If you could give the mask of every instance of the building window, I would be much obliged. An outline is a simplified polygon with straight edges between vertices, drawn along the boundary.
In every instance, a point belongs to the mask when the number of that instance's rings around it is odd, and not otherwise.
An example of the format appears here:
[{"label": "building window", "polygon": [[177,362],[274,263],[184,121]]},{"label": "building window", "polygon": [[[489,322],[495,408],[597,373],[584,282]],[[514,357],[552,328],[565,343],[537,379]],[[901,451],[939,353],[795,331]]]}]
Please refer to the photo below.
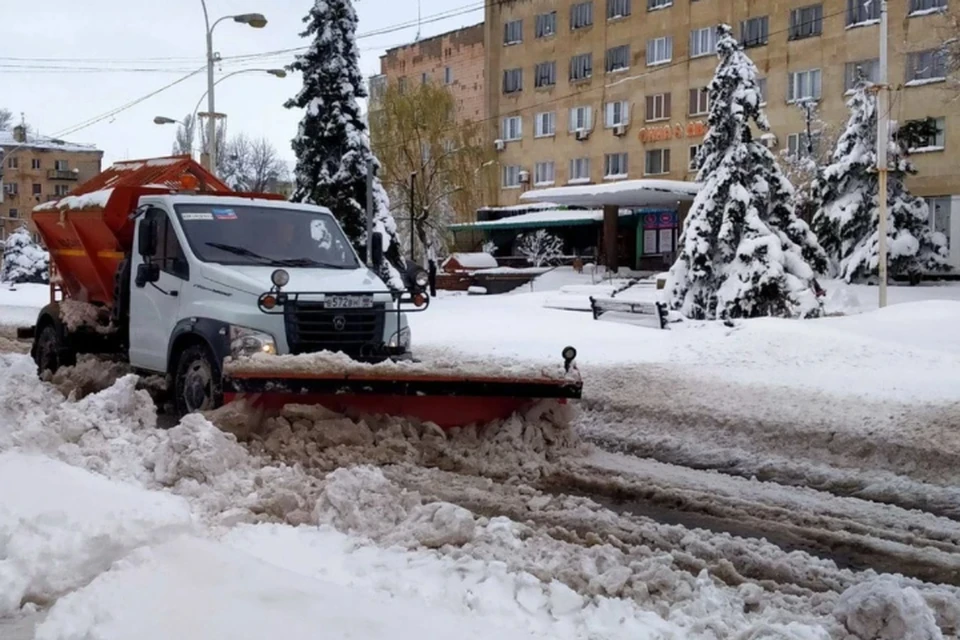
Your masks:
[{"label": "building window", "polygon": [[444,84],[448,85],[453,83],[453,79],[452,68],[449,66],[444,67]]},{"label": "building window", "polygon": [[405,91],[406,87],[406,77],[400,77],[397,81],[398,92],[402,95]]},{"label": "building window", "polygon": [[19,218],[19,213],[17,208],[11,208],[9,211],[9,217],[13,219]]},{"label": "building window", "polygon": [[592,76],[592,53],[584,53],[573,56],[570,61],[570,73],[569,77],[570,81],[576,81],[588,79]]},{"label": "building window", "polygon": [[760,105],[763,106],[767,104],[767,78],[757,78],[756,81],[758,90],[760,94]]},{"label": "building window", "polygon": [[508,69],[503,71],[503,93],[508,94],[522,91],[522,69],[518,68],[513,69]]},{"label": "building window", "polygon": [[516,188],[520,186],[520,173],[521,169],[519,165],[508,165],[503,167],[503,180],[502,184],[503,188]]},{"label": "building window", "polygon": [[945,11],[947,7],[947,0],[910,0],[909,9],[909,16],[915,16]]},{"label": "building window", "polygon": [[652,121],[669,119],[671,116],[671,93],[654,94],[646,96],[646,113],[645,120],[648,122]]},{"label": "building window", "polygon": [[647,0],[647,6],[649,11],[666,8],[673,5],[673,0]]},{"label": "building window", "polygon": [[628,173],[628,154],[624,152],[619,153],[605,154],[605,162],[604,179],[622,179],[627,177]]},{"label": "building window", "polygon": [[556,31],[556,11],[540,14],[535,17],[535,38],[543,38],[555,35]]},{"label": "building window", "polygon": [[589,130],[592,125],[592,106],[578,106],[570,109],[570,114],[569,131],[573,132],[581,130]]},{"label": "building window", "polygon": [[709,90],[705,87],[700,88],[694,88],[689,90],[689,110],[688,114],[691,116],[697,116],[709,113]]},{"label": "building window", "polygon": [[18,195],[18,183],[15,182],[11,183],[6,183],[3,185],[4,191],[7,195],[14,196]]},{"label": "building window", "polygon": [[847,0],[847,16],[846,23],[848,27],[857,26],[874,23],[880,20],[880,2],[877,0]]},{"label": "building window", "polygon": [[699,171],[698,159],[699,153],[703,145],[690,145],[688,152],[688,171]]},{"label": "building window", "polygon": [[502,119],[501,136],[504,141],[511,141],[520,140],[522,136],[522,121],[521,116],[510,116]]},{"label": "building window", "polygon": [[429,81],[429,75],[426,71],[421,74],[421,84],[427,84]]},{"label": "building window", "polygon": [[571,6],[570,13],[570,24],[571,30],[574,30],[588,27],[593,24],[593,14],[592,9],[593,5],[592,1],[588,1],[575,4]]},{"label": "building window", "polygon": [[56,196],[64,196],[68,195],[70,189],[68,185],[60,184],[56,184],[58,185],[54,185],[54,192]]},{"label": "building window", "polygon": [[952,196],[942,196],[926,198],[929,211],[929,223],[932,231],[943,233],[946,237],[949,248],[951,237],[951,214]]},{"label": "building window", "polygon": [[630,64],[630,49],[629,45],[623,45],[611,48],[606,51],[606,62],[605,66],[607,73],[628,69]]},{"label": "building window", "polygon": [[41,195],[42,195],[42,184],[38,183],[33,183],[32,186],[32,195],[36,196]]},{"label": "building window", "polygon": [[845,92],[853,91],[861,75],[864,80],[870,83],[876,83],[879,79],[879,59],[875,58],[873,59],[863,60],[845,63],[845,81],[844,88]]},{"label": "building window", "polygon": [[821,4],[802,7],[792,10],[790,16],[790,23],[789,40],[795,40],[822,35],[823,9]]},{"label": "building window", "polygon": [[555,112],[544,112],[535,114],[535,137],[550,137],[555,135],[556,127],[555,121],[556,117]]},{"label": "building window", "polygon": [[609,102],[605,104],[605,128],[612,128],[621,125],[626,125],[629,121],[629,103],[626,101],[618,101],[614,102]]},{"label": "building window", "polygon": [[10,156],[12,157],[8,158],[7,164],[8,168],[14,169],[18,168],[18,157],[16,156]]},{"label": "building window", "polygon": [[555,184],[555,164],[552,160],[545,162],[535,162],[534,181],[535,186],[545,186]]},{"label": "building window", "polygon": [[31,161],[31,168],[35,170],[40,169],[41,167],[41,160],[38,158],[33,158]]},{"label": "building window", "polygon": [[938,49],[931,49],[923,51],[908,53],[906,68],[906,79],[908,83],[915,85],[942,81],[946,79],[946,66],[943,51]]},{"label": "building window", "polygon": [[934,151],[942,151],[945,147],[945,118],[941,117],[932,119],[936,129],[929,131],[929,136],[924,140],[920,140],[917,145],[908,150],[912,153],[918,153]]},{"label": "building window", "polygon": [[654,149],[646,151],[645,158],[645,175],[662,175],[670,173],[670,149]]},{"label": "building window", "polygon": [[716,53],[717,33],[716,27],[712,26],[692,30],[690,34],[690,52],[689,57],[692,58],[714,54]]},{"label": "building window", "polygon": [[607,20],[625,17],[631,14],[631,0],[607,0]]},{"label": "building window", "polygon": [[58,171],[69,171],[69,162],[66,160],[55,160],[55,169]]},{"label": "building window", "polygon": [[570,160],[570,171],[569,182],[590,182],[590,160],[587,156],[581,158],[574,158]]},{"label": "building window", "polygon": [[787,138],[787,152],[790,157],[797,159],[809,157],[816,157],[820,152],[822,136],[819,132],[814,132],[808,137],[805,131],[801,133],[789,134]]},{"label": "building window", "polygon": [[821,97],[821,69],[813,69],[788,74],[788,102],[791,103],[804,100],[819,100]]},{"label": "building window", "polygon": [[768,44],[769,34],[769,20],[768,16],[761,16],[752,18],[742,21],[740,25],[741,33],[741,43],[745,48],[761,46]]},{"label": "building window", "polygon": [[522,42],[522,20],[515,20],[504,23],[504,45],[510,45],[520,43]]},{"label": "building window", "polygon": [[663,64],[669,62],[672,58],[672,36],[664,36],[647,41],[646,60],[648,66]]},{"label": "building window", "polygon": [[535,64],[535,87],[544,87],[556,85],[556,65],[555,61],[552,61]]}]

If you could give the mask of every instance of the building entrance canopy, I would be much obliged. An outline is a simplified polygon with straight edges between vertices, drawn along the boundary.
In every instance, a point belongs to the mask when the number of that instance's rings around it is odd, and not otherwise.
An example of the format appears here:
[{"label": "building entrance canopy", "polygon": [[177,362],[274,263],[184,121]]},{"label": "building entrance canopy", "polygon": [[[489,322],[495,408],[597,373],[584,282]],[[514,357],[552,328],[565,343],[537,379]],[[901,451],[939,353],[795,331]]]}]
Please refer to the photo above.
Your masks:
[{"label": "building entrance canopy", "polygon": [[638,179],[595,185],[553,187],[527,191],[519,197],[522,202],[535,203],[546,202],[569,206],[598,207],[625,207],[634,208],[657,207],[676,207],[682,202],[692,202],[701,186],[697,183],[683,181]]}]

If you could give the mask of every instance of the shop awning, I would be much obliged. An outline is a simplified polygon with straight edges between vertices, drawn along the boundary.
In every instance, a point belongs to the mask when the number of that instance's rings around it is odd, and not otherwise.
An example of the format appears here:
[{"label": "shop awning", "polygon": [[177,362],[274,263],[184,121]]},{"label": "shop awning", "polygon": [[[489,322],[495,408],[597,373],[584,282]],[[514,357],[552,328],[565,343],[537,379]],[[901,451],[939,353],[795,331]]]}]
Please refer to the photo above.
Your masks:
[{"label": "shop awning", "polygon": [[520,196],[521,202],[529,203],[548,202],[562,205],[592,207],[615,206],[635,208],[650,207],[675,207],[679,202],[692,201],[700,189],[700,184],[692,182],[669,180],[638,179],[592,185],[564,186],[530,190]]},{"label": "shop awning", "polygon": [[[552,209],[517,215],[495,220],[453,224],[448,226],[448,230],[455,231],[513,229],[522,229],[595,225],[600,224],[603,218],[603,209],[586,210]],[[629,209],[621,209],[620,218],[636,215],[641,212],[636,212]]]}]

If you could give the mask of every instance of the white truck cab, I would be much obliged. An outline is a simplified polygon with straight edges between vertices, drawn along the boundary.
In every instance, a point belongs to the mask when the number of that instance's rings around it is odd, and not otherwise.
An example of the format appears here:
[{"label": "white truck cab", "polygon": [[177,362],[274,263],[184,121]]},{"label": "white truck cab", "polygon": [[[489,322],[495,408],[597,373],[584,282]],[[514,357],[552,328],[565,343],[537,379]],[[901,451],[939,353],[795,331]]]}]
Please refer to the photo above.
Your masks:
[{"label": "white truck cab", "polygon": [[[170,375],[175,388],[171,390],[179,414],[219,406],[221,370],[224,358],[256,354],[302,354],[325,350],[342,352],[355,359],[370,361],[409,357],[411,335],[403,306],[414,301],[412,311],[425,308],[426,273],[413,267],[404,275],[410,288],[403,292],[389,289],[381,277],[363,263],[328,208],[285,201],[226,196],[169,194],[142,196],[137,209],[134,244],[126,274],[119,276],[125,290],[119,297],[127,308],[129,361],[134,369]],[[374,234],[374,267],[382,263],[382,238]]]}]

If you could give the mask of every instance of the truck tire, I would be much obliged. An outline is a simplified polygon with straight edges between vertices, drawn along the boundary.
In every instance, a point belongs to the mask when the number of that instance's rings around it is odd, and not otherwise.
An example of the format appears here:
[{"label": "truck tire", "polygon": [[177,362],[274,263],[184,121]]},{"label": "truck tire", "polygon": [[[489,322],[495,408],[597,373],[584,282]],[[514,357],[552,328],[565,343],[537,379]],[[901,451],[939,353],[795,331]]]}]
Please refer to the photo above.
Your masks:
[{"label": "truck tire", "polygon": [[76,355],[70,350],[64,346],[61,333],[55,324],[47,321],[42,327],[36,336],[33,354],[38,371],[38,375],[42,376],[46,370],[53,374],[60,368],[66,366],[72,366],[76,364]]},{"label": "truck tire", "polygon": [[178,361],[174,381],[174,403],[178,417],[182,417],[190,413],[215,409],[222,405],[221,371],[207,348],[203,345],[192,345],[181,352]]}]

